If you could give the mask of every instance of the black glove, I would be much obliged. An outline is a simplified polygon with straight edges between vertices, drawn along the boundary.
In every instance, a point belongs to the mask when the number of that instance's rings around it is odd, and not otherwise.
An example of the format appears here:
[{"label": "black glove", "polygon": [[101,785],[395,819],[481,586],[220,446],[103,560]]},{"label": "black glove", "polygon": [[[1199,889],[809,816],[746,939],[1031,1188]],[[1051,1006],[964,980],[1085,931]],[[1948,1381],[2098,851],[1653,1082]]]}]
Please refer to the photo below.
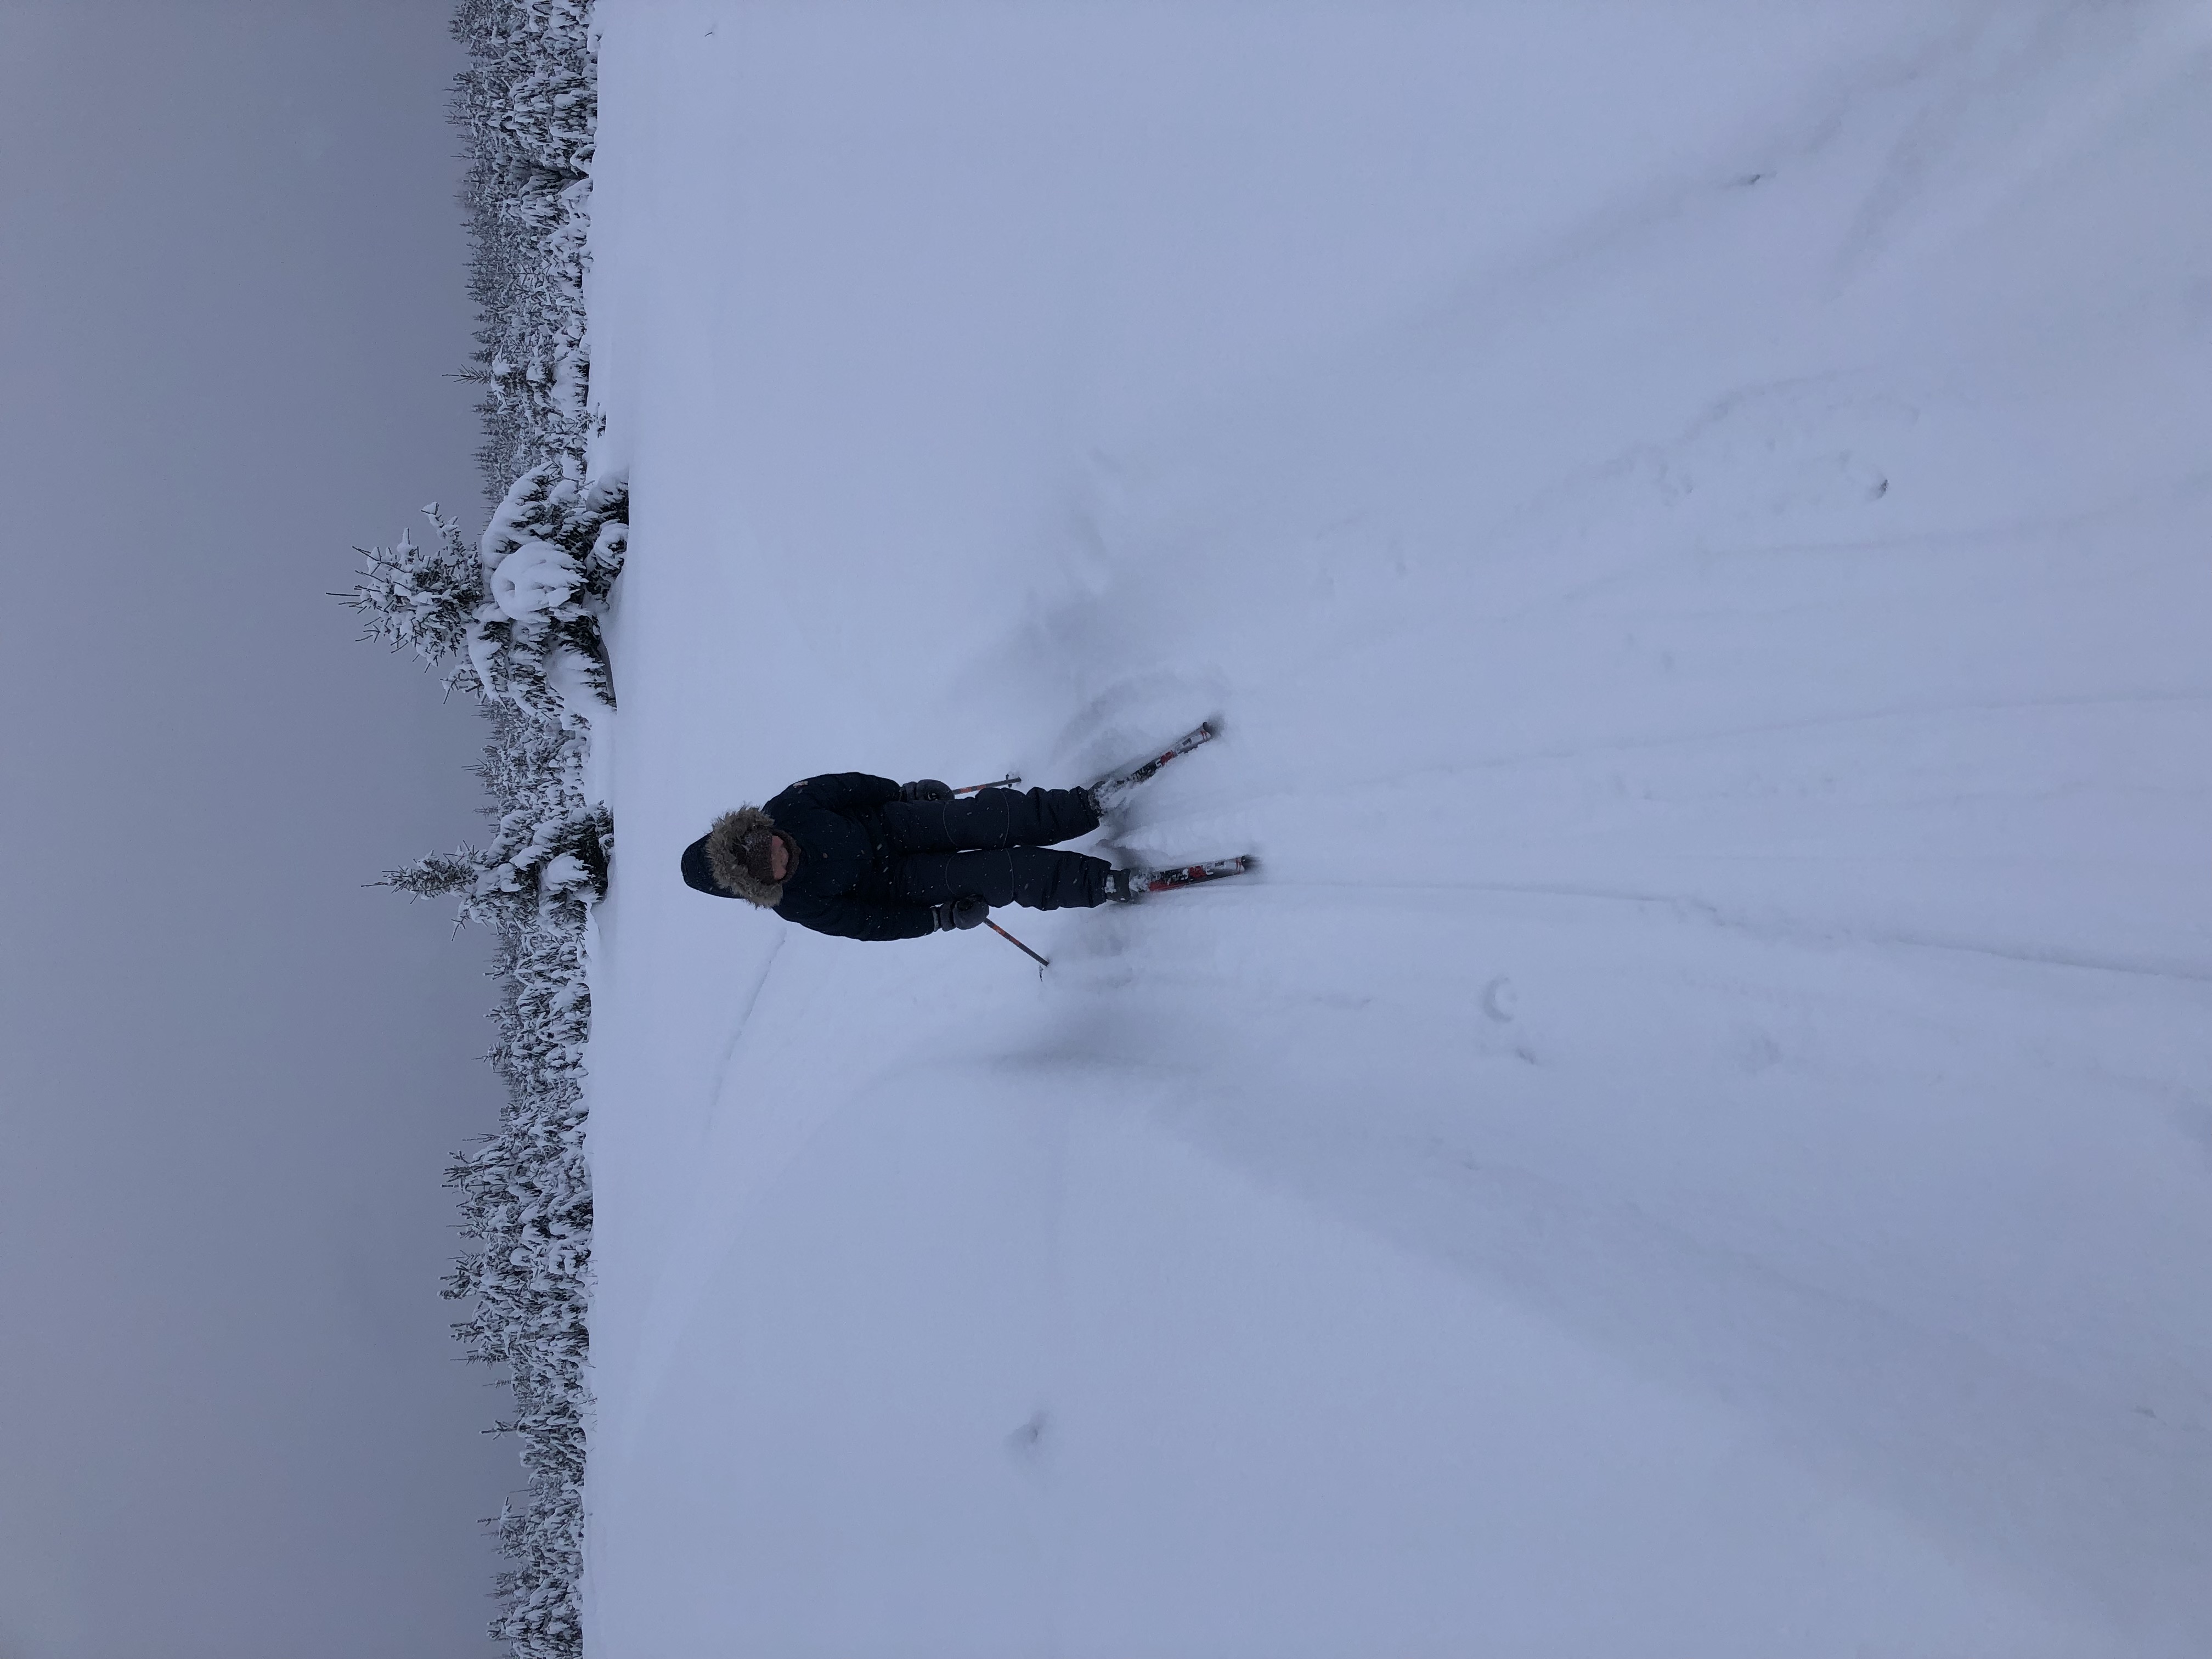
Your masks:
[{"label": "black glove", "polygon": [[901,800],[908,802],[941,802],[954,799],[954,793],[950,787],[939,781],[926,779],[902,784],[900,792]]},{"label": "black glove", "polygon": [[990,907],[986,900],[978,896],[969,896],[933,907],[936,929],[939,931],[970,929],[982,923],[988,916]]}]

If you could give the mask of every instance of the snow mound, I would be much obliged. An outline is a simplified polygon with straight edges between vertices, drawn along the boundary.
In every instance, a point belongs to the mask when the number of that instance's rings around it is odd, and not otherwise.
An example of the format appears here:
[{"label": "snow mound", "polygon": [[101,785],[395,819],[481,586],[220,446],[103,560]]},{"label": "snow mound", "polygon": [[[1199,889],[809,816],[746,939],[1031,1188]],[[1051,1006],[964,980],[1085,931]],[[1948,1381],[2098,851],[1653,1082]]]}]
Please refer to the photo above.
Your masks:
[{"label": "snow mound", "polygon": [[581,580],[578,566],[561,548],[546,542],[528,539],[510,551],[490,574],[489,586],[493,602],[504,615],[514,620],[526,620],[557,608],[567,601]]}]

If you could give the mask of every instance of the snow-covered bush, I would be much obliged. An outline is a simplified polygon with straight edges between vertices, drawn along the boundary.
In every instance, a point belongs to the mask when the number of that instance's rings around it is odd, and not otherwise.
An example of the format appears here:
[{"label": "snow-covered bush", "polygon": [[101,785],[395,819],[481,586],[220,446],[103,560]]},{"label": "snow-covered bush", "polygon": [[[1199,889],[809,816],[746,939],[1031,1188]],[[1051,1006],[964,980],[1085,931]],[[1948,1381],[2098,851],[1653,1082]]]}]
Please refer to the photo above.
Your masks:
[{"label": "snow-covered bush", "polygon": [[430,538],[362,550],[368,563],[345,601],[363,617],[366,635],[445,669],[447,687],[477,696],[493,727],[480,773],[489,795],[489,840],[386,872],[384,883],[416,895],[454,896],[463,919],[495,930],[497,1040],[489,1057],[508,1089],[499,1129],[449,1170],[471,1247],[444,1291],[473,1309],[454,1328],[472,1359],[505,1369],[514,1410],[487,1431],[518,1436],[527,1486],[492,1522],[513,1567],[500,1575],[494,1633],[523,1659],[569,1659],[583,1650],[580,1610],[592,1194],[583,1154],[582,1062],[591,1012],[583,957],[591,905],[605,892],[614,843],[610,815],[582,789],[592,718],[615,699],[601,623],[626,550],[628,491],[622,478],[586,479],[589,368],[582,304],[596,94],[589,0],[459,0],[453,27],[471,54],[453,103],[471,161],[463,194],[475,240],[471,288],[481,312],[470,378],[484,386],[482,466],[497,507],[474,543],[433,503]]}]

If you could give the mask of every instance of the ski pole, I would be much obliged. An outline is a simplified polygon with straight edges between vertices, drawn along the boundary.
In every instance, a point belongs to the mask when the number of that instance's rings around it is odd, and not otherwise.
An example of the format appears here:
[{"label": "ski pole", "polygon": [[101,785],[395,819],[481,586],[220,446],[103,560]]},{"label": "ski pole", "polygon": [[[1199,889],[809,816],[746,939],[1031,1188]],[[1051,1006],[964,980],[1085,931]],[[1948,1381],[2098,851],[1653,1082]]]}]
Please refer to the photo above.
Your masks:
[{"label": "ski pole", "polygon": [[994,921],[985,917],[985,925],[1022,951],[1040,964],[1040,977],[1042,977],[1043,970],[1050,965],[1048,959],[1044,958]]},{"label": "ski pole", "polygon": [[1010,774],[1003,778],[990,782],[963,787],[953,791],[955,796],[969,794],[989,788],[1000,787],[1021,781],[1020,775]]}]

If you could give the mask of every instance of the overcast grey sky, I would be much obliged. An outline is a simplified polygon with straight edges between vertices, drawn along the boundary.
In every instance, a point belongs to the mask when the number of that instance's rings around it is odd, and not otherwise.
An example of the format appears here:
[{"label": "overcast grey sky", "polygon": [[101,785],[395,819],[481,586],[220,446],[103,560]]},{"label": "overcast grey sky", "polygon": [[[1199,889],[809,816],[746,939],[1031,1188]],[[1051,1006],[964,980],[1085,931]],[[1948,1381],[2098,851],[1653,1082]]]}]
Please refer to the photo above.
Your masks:
[{"label": "overcast grey sky", "polygon": [[325,595],[348,582],[353,543],[391,539],[433,497],[482,522],[469,390],[447,378],[469,349],[455,134],[443,112],[459,52],[446,35],[447,0],[0,0],[0,465],[4,465],[6,606],[0,608],[1,848],[10,896],[0,961],[0,1654],[4,1659],[485,1655],[491,1553],[476,1525],[520,1479],[511,1445],[477,1436],[503,1401],[451,1342],[436,1281],[458,1249],[446,1158],[494,1120],[483,940],[452,938],[447,909],[362,887],[381,868],[474,834],[479,723],[408,665],[355,641],[354,619]]}]

